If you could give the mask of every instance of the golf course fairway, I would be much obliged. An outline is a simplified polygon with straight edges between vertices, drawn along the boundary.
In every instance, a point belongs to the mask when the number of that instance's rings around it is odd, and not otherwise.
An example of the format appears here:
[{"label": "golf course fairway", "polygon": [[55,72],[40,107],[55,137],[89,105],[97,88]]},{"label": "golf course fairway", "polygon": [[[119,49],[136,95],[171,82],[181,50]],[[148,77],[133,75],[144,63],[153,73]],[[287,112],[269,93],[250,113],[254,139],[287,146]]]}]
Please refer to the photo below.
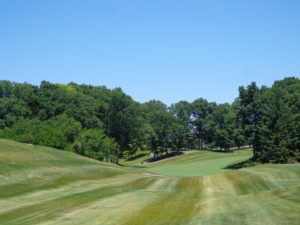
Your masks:
[{"label": "golf course fairway", "polygon": [[224,169],[229,165],[251,158],[251,150],[243,150],[233,153],[195,152],[150,165],[145,165],[141,168],[128,168],[100,162],[77,155],[73,153],[50,148],[23,144],[8,140],[0,139],[0,225],[33,225],[37,224],[52,225],[75,225],[80,224],[99,225],[192,225],[196,224],[211,225],[225,224],[250,225],[254,224],[271,225],[299,225],[300,217],[300,164],[265,164],[238,170]]}]

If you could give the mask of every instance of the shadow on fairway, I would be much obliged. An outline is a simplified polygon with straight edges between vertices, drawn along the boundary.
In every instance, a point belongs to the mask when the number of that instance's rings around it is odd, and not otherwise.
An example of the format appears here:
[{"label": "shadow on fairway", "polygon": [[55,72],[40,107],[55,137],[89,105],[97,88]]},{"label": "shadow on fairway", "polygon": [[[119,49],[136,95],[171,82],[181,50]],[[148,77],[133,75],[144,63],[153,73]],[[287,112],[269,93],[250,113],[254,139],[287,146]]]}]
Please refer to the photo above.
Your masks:
[{"label": "shadow on fairway", "polygon": [[246,160],[245,160],[241,162],[232,164],[225,167],[222,169],[228,169],[235,170],[243,168],[250,167],[257,165],[257,163],[255,163],[251,158]]},{"label": "shadow on fairway", "polygon": [[153,158],[150,158],[147,160],[144,161],[148,163],[158,162],[158,161],[174,157],[179,156],[185,154],[182,152],[173,152],[163,155]]}]

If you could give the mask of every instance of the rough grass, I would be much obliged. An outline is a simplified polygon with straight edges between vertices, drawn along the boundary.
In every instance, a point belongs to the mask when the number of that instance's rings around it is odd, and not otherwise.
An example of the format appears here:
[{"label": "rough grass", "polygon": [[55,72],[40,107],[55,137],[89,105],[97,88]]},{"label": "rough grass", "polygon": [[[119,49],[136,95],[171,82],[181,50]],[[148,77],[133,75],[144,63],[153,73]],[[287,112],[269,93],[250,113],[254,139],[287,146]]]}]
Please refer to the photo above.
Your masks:
[{"label": "rough grass", "polygon": [[[200,152],[181,156],[141,168],[129,169],[98,162],[70,153],[48,148],[28,145],[0,139],[0,225],[37,224],[58,225],[95,224],[112,225],[189,224],[231,224],[247,225],[258,224],[270,225],[283,224],[299,224],[300,218],[300,164],[288,165],[261,165],[239,170],[224,170],[229,165],[248,158],[252,155],[249,150],[226,154],[222,153]],[[158,173],[153,175],[146,171]]]}]

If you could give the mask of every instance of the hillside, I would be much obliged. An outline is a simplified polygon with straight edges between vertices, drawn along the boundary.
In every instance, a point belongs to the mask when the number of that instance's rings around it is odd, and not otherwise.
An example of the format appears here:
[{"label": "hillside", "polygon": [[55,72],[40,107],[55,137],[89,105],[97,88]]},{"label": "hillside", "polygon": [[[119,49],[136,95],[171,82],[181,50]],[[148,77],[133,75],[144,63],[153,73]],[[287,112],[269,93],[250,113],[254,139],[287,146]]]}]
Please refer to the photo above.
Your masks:
[{"label": "hillside", "polygon": [[244,224],[298,224],[300,219],[300,164],[282,165],[274,165],[268,164],[240,170],[231,170],[225,171],[221,169],[237,161],[243,160],[249,156],[249,151],[230,154],[203,152],[180,156],[173,159],[139,169],[124,168],[102,163],[76,155],[72,153],[49,148],[22,144],[16,142],[0,139],[0,225],[37,224],[71,224],[101,224],[105,225],[116,224],[132,225],[137,224]]},{"label": "hillside", "polygon": [[245,150],[241,150],[230,153],[224,153],[204,151],[197,151],[165,160],[159,161],[156,163],[151,163],[146,166],[147,170],[156,173],[172,176],[185,177],[189,177],[211,175],[217,173],[228,171],[227,166],[235,164],[248,159],[252,157],[252,151],[249,149]]}]

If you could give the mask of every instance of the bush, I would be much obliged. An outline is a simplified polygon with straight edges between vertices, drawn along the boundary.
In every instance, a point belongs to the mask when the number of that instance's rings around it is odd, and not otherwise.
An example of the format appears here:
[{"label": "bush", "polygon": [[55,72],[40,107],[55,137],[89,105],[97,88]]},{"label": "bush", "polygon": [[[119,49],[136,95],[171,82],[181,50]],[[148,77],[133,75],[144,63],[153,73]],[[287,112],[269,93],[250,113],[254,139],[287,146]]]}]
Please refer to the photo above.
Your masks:
[{"label": "bush", "polygon": [[75,140],[74,147],[74,151],[79,154],[90,157],[95,159],[104,161],[109,162],[118,162],[119,147],[117,143],[111,138],[107,137],[101,129],[88,129],[90,130],[85,130],[81,132],[77,139]]}]

